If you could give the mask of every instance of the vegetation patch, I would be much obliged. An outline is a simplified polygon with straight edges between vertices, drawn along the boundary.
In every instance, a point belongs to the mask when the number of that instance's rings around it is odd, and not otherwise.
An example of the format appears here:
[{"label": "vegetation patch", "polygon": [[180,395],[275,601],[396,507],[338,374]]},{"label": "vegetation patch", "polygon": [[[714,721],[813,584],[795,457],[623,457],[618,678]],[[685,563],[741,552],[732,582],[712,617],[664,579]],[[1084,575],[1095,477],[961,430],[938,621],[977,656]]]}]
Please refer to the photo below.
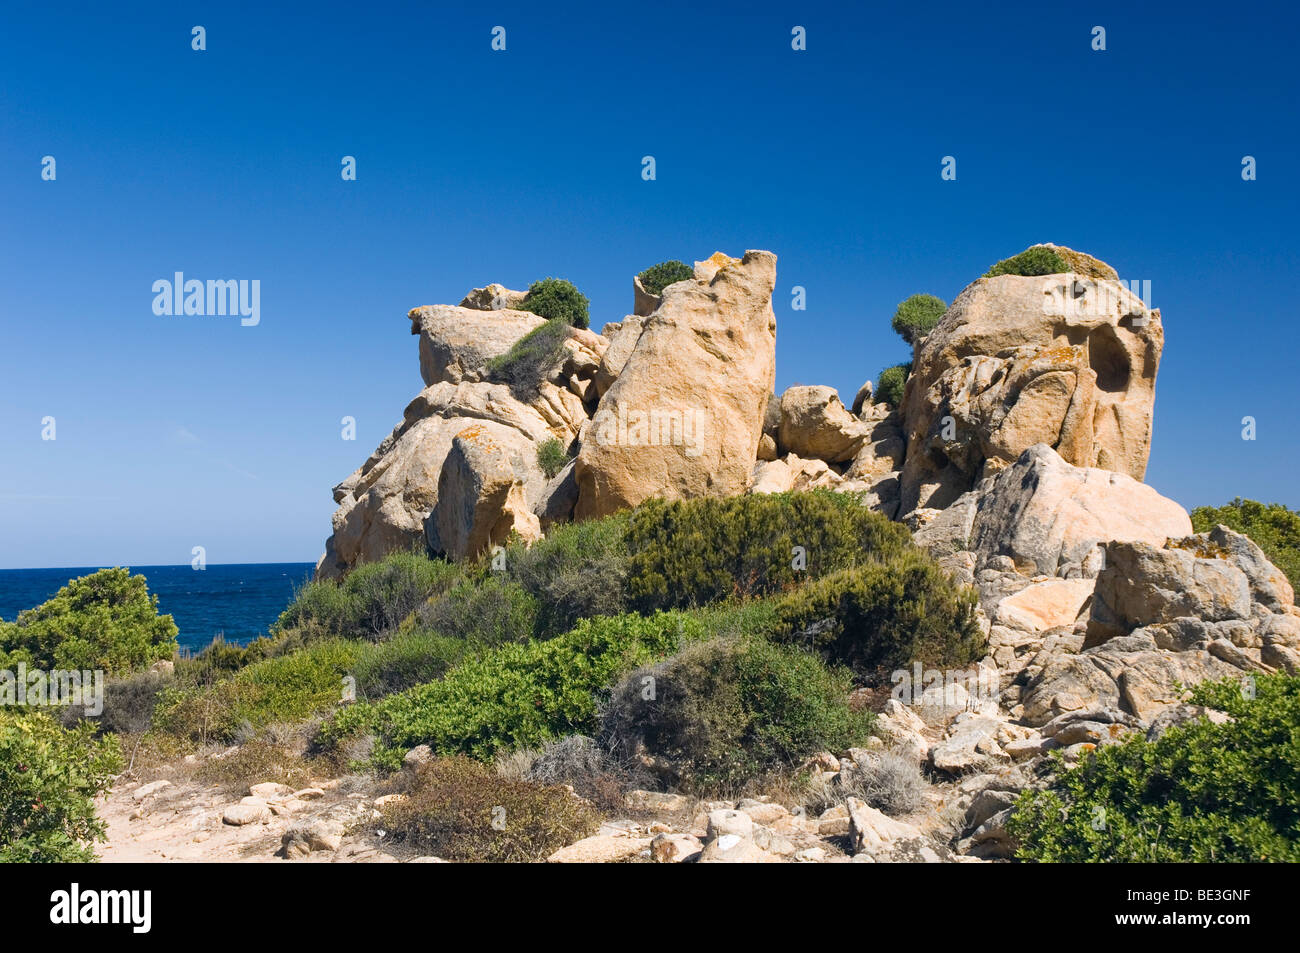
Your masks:
[{"label": "vegetation patch", "polygon": [[997,262],[984,276],[991,277],[1002,275],[1037,276],[1070,273],[1071,267],[1054,248],[1042,245],[1034,246],[1015,256]]},{"label": "vegetation patch", "polygon": [[642,271],[638,276],[645,291],[652,295],[659,296],[668,285],[694,278],[694,269],[682,261],[676,260],[670,260],[655,265]]},{"label": "vegetation patch", "polygon": [[529,311],[549,320],[558,320],[577,328],[587,328],[589,324],[589,300],[571,283],[565,280],[548,277],[532,284],[520,306],[521,310]]},{"label": "vegetation patch", "polygon": [[0,666],[13,669],[18,662],[44,669],[81,670],[101,670],[110,675],[127,674],[161,660],[171,659],[177,648],[177,628],[171,616],[158,614],[158,596],[149,594],[144,575],[132,576],[126,568],[110,568],[72,580],[41,606],[20,612],[14,623],[0,622]]},{"label": "vegetation patch", "polygon": [[651,499],[631,513],[627,533],[629,556],[627,582],[631,603],[642,611],[704,605],[731,597],[749,597],[769,594],[871,558],[882,558],[903,552],[911,546],[907,529],[864,507],[858,495],[818,490],[805,493],[763,494],[667,502]]},{"label": "vegetation patch", "polygon": [[1295,862],[1300,859],[1300,803],[1294,793],[1300,789],[1300,677],[1278,674],[1254,676],[1255,698],[1248,697],[1239,678],[1200,684],[1192,690],[1191,701],[1228,713],[1234,720],[1221,725],[1202,718],[1172,727],[1152,743],[1138,736],[1119,744],[1099,747],[1078,766],[1069,769],[1057,755],[1055,776],[1047,788],[1022,792],[1007,826],[1019,845],[1017,856],[1025,860],[1065,862]]},{"label": "vegetation patch", "polygon": [[387,832],[391,842],[423,855],[432,855],[451,862],[540,862],[557,850],[595,832],[599,819],[591,807],[561,787],[500,777],[492,768],[464,756],[437,759],[421,766],[403,791],[404,799],[390,802],[381,809],[382,818],[373,825]]},{"label": "vegetation patch", "polygon": [[883,369],[879,374],[873,393],[873,403],[884,403],[896,408],[901,407],[905,393],[905,386],[912,366],[910,362]]},{"label": "vegetation patch", "polygon": [[861,742],[870,734],[871,715],[849,709],[850,678],[846,671],[829,669],[814,655],[758,639],[714,639],[690,646],[664,662],[635,671],[615,688],[602,713],[600,741],[617,758],[629,760],[641,752],[651,756],[667,784],[701,794],[737,792],[745,783],[777,767],[793,767],[806,756],[821,749],[839,750]]},{"label": "vegetation patch", "polygon": [[1223,507],[1198,507],[1191,512],[1192,526],[1197,533],[1207,532],[1220,523],[1247,536],[1261,548],[1272,563],[1286,575],[1294,588],[1300,589],[1300,514],[1278,503],[1266,504],[1238,497]]},{"label": "vegetation patch", "polygon": [[114,776],[123,769],[121,755],[116,737],[96,738],[93,726],[84,723],[67,731],[43,711],[15,711],[0,706],[0,863],[33,863],[92,862],[95,858],[93,844],[104,840],[105,826],[95,815],[94,798],[106,792]]}]

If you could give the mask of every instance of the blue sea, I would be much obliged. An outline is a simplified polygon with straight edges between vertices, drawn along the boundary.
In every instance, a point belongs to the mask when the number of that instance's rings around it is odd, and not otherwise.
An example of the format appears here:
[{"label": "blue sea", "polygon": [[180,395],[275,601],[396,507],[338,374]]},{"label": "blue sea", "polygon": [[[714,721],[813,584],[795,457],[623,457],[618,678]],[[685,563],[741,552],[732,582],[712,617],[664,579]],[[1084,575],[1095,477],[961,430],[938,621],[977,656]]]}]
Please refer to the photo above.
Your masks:
[{"label": "blue sea", "polygon": [[[172,615],[179,629],[179,645],[197,652],[220,633],[229,642],[244,644],[265,633],[293,598],[295,590],[312,576],[314,563],[210,564],[201,572],[189,566],[130,566],[131,573],[145,575],[150,593],[159,596],[159,612]],[[72,579],[94,572],[97,567],[0,570],[0,618],[12,622],[21,610],[41,605]]]}]

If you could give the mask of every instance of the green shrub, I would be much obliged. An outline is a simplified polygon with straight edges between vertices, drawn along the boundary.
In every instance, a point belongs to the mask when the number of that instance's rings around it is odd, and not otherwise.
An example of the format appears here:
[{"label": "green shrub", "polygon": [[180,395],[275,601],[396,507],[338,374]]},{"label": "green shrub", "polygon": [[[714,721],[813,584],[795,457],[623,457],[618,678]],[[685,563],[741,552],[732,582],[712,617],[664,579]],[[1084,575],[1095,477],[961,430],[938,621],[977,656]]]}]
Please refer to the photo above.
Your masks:
[{"label": "green shrub", "polygon": [[[908,530],[863,506],[857,495],[818,490],[804,493],[764,494],[667,502],[651,499],[631,513],[627,533],[629,556],[626,585],[634,606],[643,610],[704,605],[727,597],[765,595],[877,555],[883,556],[904,551],[909,545]],[[806,568],[798,568],[798,546],[806,556]]]},{"label": "green shrub", "polygon": [[122,678],[108,680],[104,687],[103,708],[98,716],[89,715],[83,706],[70,706],[63,710],[61,720],[64,727],[71,727],[83,719],[89,719],[99,733],[142,734],[152,727],[153,713],[161,694],[172,682],[171,676],[145,671]]},{"label": "green shrub", "polygon": [[425,630],[414,630],[397,634],[389,640],[366,647],[356,662],[354,673],[358,698],[362,700],[375,700],[437,679],[477,649],[464,639]]},{"label": "green shrub", "polygon": [[[631,759],[640,751],[652,756],[670,784],[699,793],[731,793],[747,782],[773,769],[792,767],[809,754],[825,749],[839,750],[864,741],[871,729],[871,715],[852,711],[848,703],[850,684],[847,672],[830,670],[814,655],[757,639],[715,639],[690,646],[666,661],[634,672],[616,687],[602,712],[600,740],[615,758]],[[653,697],[648,699],[646,685],[653,684]]]},{"label": "green shrub", "polygon": [[294,723],[334,707],[343,699],[343,676],[350,675],[365,643],[326,638],[285,656],[270,658],[245,667],[231,677],[207,687],[165,689],[154,712],[154,725],[172,735],[200,743],[216,742],[229,743],[241,732],[260,729],[277,722]]},{"label": "green shrub", "polygon": [[1227,712],[1235,719],[1223,725],[1200,719],[1174,726],[1152,743],[1140,737],[1098,748],[1078,766],[1067,769],[1059,756],[1054,764],[1058,773],[1047,788],[1021,793],[1007,827],[1019,844],[1017,855],[1024,860],[1072,862],[1300,862],[1300,747],[1300,678],[1281,674],[1254,676],[1255,698],[1245,698],[1240,679],[1203,683],[1192,690],[1191,701]]},{"label": "green shrub", "polygon": [[558,370],[566,355],[565,341],[568,337],[569,323],[562,318],[553,318],[522,337],[511,348],[509,352],[488,362],[487,371],[492,380],[507,384],[515,396],[523,402],[528,402],[536,396],[540,382],[549,378]]},{"label": "green shrub", "polygon": [[659,296],[668,285],[694,278],[694,268],[678,260],[670,260],[652,266],[641,272],[638,276],[645,291],[652,295]]},{"label": "green shrub", "polygon": [[879,375],[874,389],[873,403],[885,403],[896,408],[901,407],[904,399],[906,382],[911,370],[911,362],[884,368]]},{"label": "green shrub", "polygon": [[914,294],[899,304],[891,323],[892,328],[909,344],[929,334],[938,323],[947,309],[947,305],[942,299],[930,294]]},{"label": "green shrub", "polygon": [[521,306],[521,310],[529,311],[549,320],[560,320],[570,326],[586,329],[589,324],[588,306],[590,301],[571,283],[565,280],[548,277],[531,284]]},{"label": "green shrub", "polygon": [[1196,532],[1207,532],[1219,523],[1247,536],[1259,546],[1267,556],[1288,578],[1294,588],[1300,589],[1300,514],[1280,504],[1265,504],[1239,497],[1223,507],[1198,507],[1191,512],[1192,525]]},{"label": "green shrub", "polygon": [[540,468],[548,480],[554,478],[568,462],[570,457],[563,443],[555,438],[549,438],[539,445],[537,451],[537,461]]},{"label": "green shrub", "polygon": [[538,606],[537,599],[518,583],[502,579],[494,573],[460,583],[441,596],[421,607],[416,615],[419,625],[445,636],[455,637],[471,643],[494,646],[509,642],[523,641],[533,636],[537,628]]},{"label": "green shrub", "polygon": [[565,846],[595,832],[599,820],[589,806],[561,787],[501,778],[489,767],[465,757],[440,758],[421,766],[404,790],[406,799],[386,804],[374,826],[388,832],[393,843],[452,862],[538,862]]},{"label": "green shrub", "polygon": [[917,660],[927,667],[955,667],[978,661],[984,655],[985,641],[977,621],[975,591],[956,585],[928,555],[916,549],[891,558],[845,569],[811,582],[781,597],[775,610],[787,638],[816,651],[832,662],[849,666],[857,675],[870,676],[882,670],[906,668]]},{"label": "green shrub", "polygon": [[1071,269],[1069,265],[1054,249],[1043,246],[1034,246],[1015,256],[1000,261],[990,268],[985,277],[1004,275],[1036,276],[1068,273]]},{"label": "green shrub", "polygon": [[461,577],[462,569],[450,562],[410,552],[400,552],[355,568],[342,583],[324,581],[307,583],[295,596],[295,600],[281,615],[274,628],[279,634],[293,629],[303,634],[304,643],[323,637],[366,638],[376,640],[392,630],[433,595],[450,589]]},{"label": "green shrub", "polygon": [[488,761],[498,752],[538,747],[553,737],[592,731],[601,690],[636,666],[669,654],[704,630],[697,620],[682,614],[658,614],[652,617],[630,615],[584,620],[573,631],[547,641],[505,645],[455,667],[444,678],[370,704],[360,704],[344,709],[323,725],[317,740],[327,750],[337,749],[345,739],[369,730],[378,736],[373,759],[377,767],[396,768],[407,750],[426,743],[438,754],[464,753]]},{"label": "green shrub", "polygon": [[0,863],[93,862],[93,842],[104,840],[105,825],[95,815],[94,798],[106,792],[113,778],[123,767],[116,737],[96,738],[93,726],[84,723],[71,730],[62,729],[45,711],[14,711],[0,707]]},{"label": "green shrub", "polygon": [[620,614],[629,608],[625,588],[627,565],[625,537],[628,514],[622,513],[601,519],[554,526],[545,538],[529,546],[514,542],[505,549],[506,572],[536,598],[538,605],[537,632],[543,638],[571,630],[581,618]]},{"label": "green shrub", "polygon": [[144,575],[131,576],[127,569],[111,567],[71,581],[40,607],[20,612],[15,622],[0,625],[0,656],[46,669],[83,670],[102,670],[109,675],[127,674],[161,660],[170,659],[175,654],[177,629],[171,616],[157,613],[158,596],[149,594]]}]

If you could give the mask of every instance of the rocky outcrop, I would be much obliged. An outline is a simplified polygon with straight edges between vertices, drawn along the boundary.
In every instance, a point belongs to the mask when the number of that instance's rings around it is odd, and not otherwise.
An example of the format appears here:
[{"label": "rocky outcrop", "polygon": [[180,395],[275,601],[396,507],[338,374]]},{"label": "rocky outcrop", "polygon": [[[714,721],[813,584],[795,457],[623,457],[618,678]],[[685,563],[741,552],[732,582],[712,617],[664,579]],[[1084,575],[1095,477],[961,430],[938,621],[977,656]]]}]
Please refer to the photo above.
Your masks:
[{"label": "rocky outcrop", "polygon": [[819,459],[831,463],[842,463],[853,460],[868,435],[868,427],[842,404],[834,388],[826,386],[797,386],[787,388],[780,400],[779,448],[802,457]]},{"label": "rocky outcrop", "polygon": [[583,432],[575,472],[579,490],[574,517],[581,519],[606,515],[653,497],[672,499],[742,494],[749,487],[775,368],[775,320],[771,305],[776,259],[770,252],[748,251],[743,259],[701,262],[696,279],[667,286],[660,307],[647,318],[621,371],[604,394],[590,424]]},{"label": "rocky outcrop", "polygon": [[419,335],[420,372],[426,385],[482,380],[485,365],[492,359],[506,354],[517,340],[546,322],[531,312],[503,309],[490,310],[446,305],[434,305],[412,309],[409,313],[412,335]]},{"label": "rocky outcrop", "polygon": [[[1113,278],[1071,274],[1034,277],[1007,275],[978,279],[958,296],[933,332],[918,345],[903,404],[908,443],[901,483],[901,510],[906,514],[918,507],[943,508],[984,477],[1014,462],[1027,447],[1045,442],[1071,464],[1119,472],[1139,480],[1144,476],[1150,443],[1155,381],[1164,339],[1160,315]],[[1112,273],[1107,269],[1089,269],[1099,275]]]},{"label": "rocky outcrop", "polygon": [[1113,541],[1143,541],[1161,547],[1168,538],[1188,535],[1191,531],[1190,519],[1182,507],[1131,477],[1102,469],[1072,466],[1047,444],[1037,444],[1022,452],[1013,465],[996,474],[940,512],[927,513],[928,522],[917,521],[916,542],[940,557],[966,550],[974,554],[975,569],[984,568],[993,557],[1008,557],[1021,574],[1069,577],[1095,576],[1101,567],[1101,544]]},{"label": "rocky outcrop", "polygon": [[536,445],[517,430],[481,421],[461,430],[454,438],[440,472],[437,501],[424,525],[430,552],[457,559],[482,555],[491,545],[506,543],[514,533],[527,543],[541,538],[540,520],[532,511],[546,482],[536,461]]}]

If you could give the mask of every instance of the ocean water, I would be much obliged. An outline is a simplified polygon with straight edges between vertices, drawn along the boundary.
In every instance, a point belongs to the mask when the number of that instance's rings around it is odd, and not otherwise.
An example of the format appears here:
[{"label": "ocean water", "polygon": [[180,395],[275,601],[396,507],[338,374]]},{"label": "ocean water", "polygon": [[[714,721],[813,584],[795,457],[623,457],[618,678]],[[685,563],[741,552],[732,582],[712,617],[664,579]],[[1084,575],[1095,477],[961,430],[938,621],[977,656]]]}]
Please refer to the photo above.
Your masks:
[{"label": "ocean water", "polygon": [[[292,600],[295,590],[313,575],[314,563],[210,565],[200,571],[189,566],[129,566],[131,573],[145,575],[150,593],[159,596],[159,612],[172,615],[179,629],[178,642],[182,647],[198,651],[220,633],[227,641],[245,644],[265,632]],[[72,579],[94,572],[97,567],[0,570],[0,618],[12,622],[20,611],[42,604]]]}]

